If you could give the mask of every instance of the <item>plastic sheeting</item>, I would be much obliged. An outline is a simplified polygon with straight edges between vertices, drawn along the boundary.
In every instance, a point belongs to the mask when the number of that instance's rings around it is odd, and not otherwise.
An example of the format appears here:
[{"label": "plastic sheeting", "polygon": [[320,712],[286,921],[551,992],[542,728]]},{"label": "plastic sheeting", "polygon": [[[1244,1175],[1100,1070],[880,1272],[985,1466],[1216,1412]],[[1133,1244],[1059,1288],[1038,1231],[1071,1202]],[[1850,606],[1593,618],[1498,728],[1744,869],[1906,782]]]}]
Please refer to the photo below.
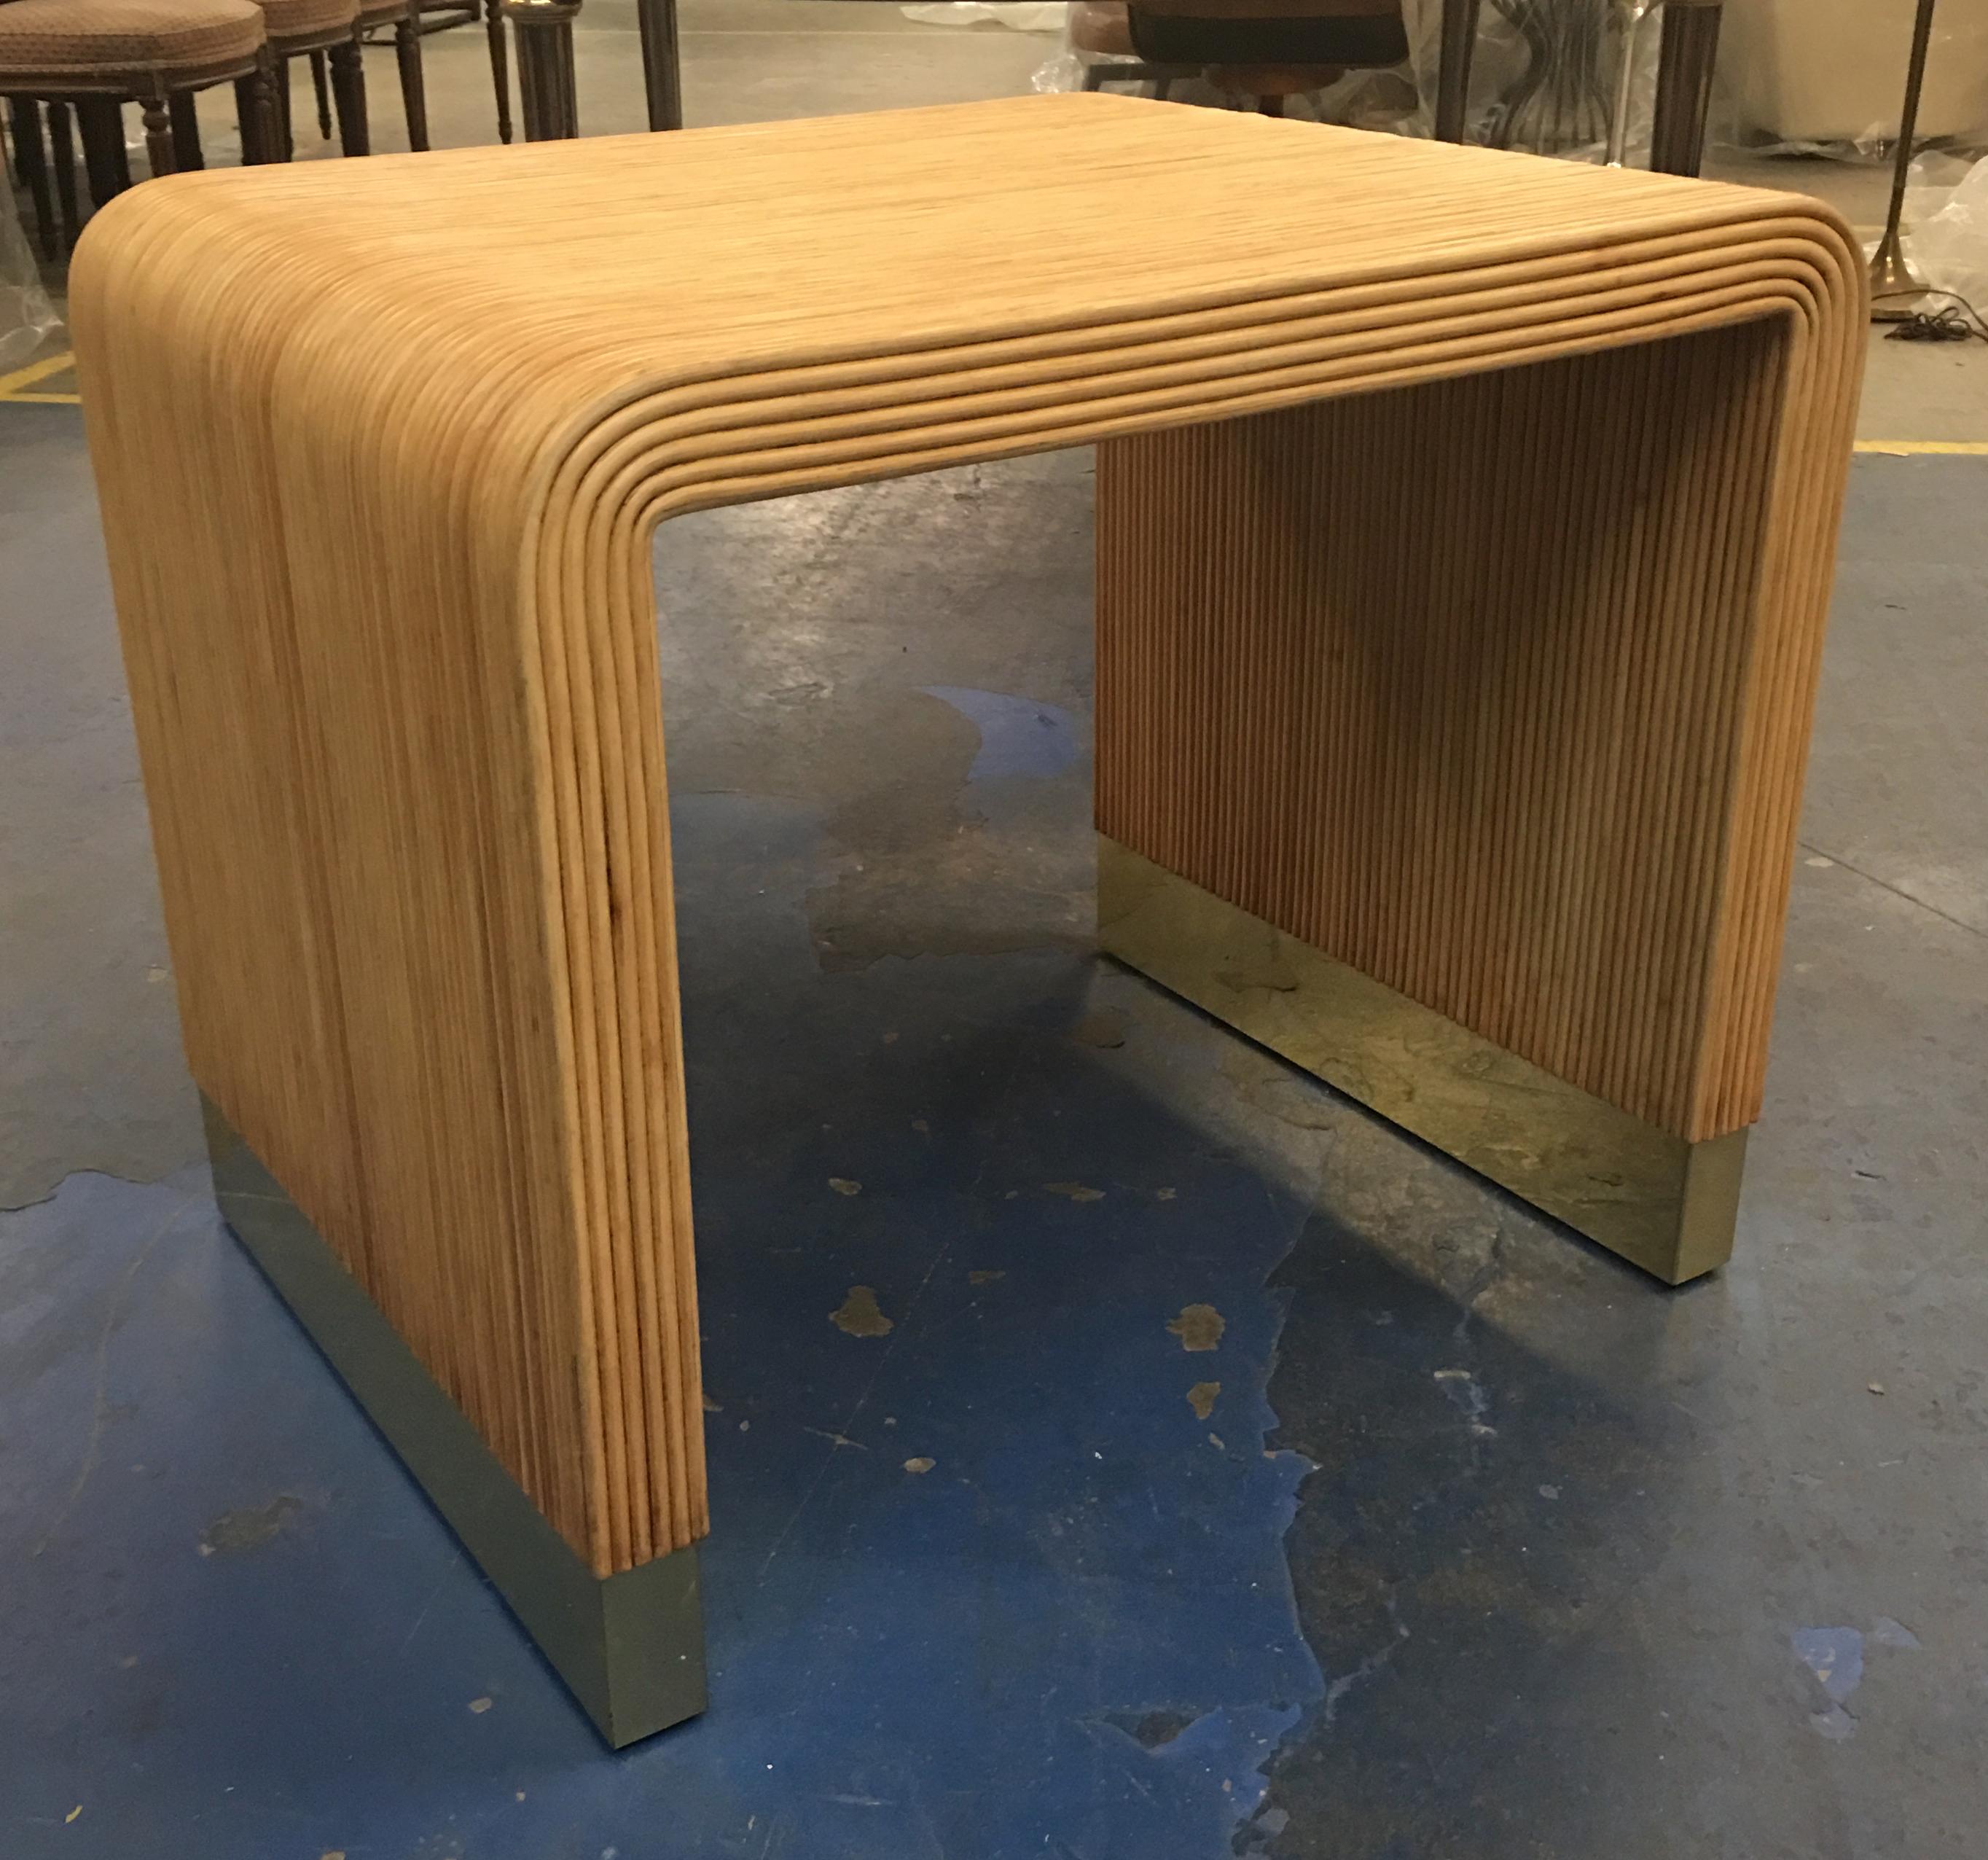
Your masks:
[{"label": "plastic sheeting", "polygon": [[1062,0],[934,0],[934,3],[904,5],[900,8],[904,17],[921,23],[962,25],[989,22],[1023,31],[1056,32],[1067,25],[1067,8]]},{"label": "plastic sheeting", "polygon": [[[1726,0],[1714,139],[1751,153],[1805,155],[1873,163],[1889,161],[1898,136],[1917,0]],[[1917,134],[1919,140],[1977,144],[1988,137],[1988,8],[1978,0],[1946,0],[1936,10]]]},{"label": "plastic sheeting", "polygon": [[27,360],[59,326],[59,320],[40,278],[38,265],[20,222],[11,188],[0,184],[0,372],[15,367]]},{"label": "plastic sheeting", "polygon": [[1976,308],[1977,316],[1988,309],[1988,159],[1973,162],[1944,154],[1923,156],[1913,165],[1907,194],[1908,255],[1922,277],[1935,289],[1956,294]]}]

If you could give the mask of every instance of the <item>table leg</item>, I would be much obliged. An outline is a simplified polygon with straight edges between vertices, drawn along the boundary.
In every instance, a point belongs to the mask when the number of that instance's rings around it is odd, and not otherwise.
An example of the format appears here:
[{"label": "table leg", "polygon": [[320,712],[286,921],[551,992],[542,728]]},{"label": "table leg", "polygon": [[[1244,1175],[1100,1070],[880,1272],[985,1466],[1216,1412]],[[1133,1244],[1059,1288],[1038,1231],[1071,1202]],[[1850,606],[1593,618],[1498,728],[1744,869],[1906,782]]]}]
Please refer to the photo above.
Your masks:
[{"label": "table leg", "polygon": [[[1756,611],[1783,335],[1759,323],[1613,353],[1102,445],[1098,450],[1097,819],[1101,834],[1100,940],[1110,952],[1668,1283],[1715,1268],[1730,1251],[1746,1127],[1756,1118],[1817,639],[1773,689],[1755,685]],[[1706,483],[1740,527],[1705,519]],[[1570,546],[1541,552],[1526,539],[1550,530]]]}]

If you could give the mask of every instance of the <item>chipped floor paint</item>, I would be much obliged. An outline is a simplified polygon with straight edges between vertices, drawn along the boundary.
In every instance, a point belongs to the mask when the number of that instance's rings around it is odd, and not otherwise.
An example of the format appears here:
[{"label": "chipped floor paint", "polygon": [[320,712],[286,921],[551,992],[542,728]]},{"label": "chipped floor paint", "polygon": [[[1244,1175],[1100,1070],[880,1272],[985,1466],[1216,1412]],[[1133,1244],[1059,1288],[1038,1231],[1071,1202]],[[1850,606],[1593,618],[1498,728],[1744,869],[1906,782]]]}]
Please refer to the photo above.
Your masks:
[{"label": "chipped floor paint", "polygon": [[[1305,1464],[1265,1449],[1266,1381],[1281,1307],[1264,1282],[1301,1226],[1301,1209],[1242,1158],[1177,1121],[1068,1031],[1091,966],[1058,952],[928,962],[823,978],[812,959],[803,899],[819,835],[805,810],[705,796],[678,806],[678,895],[691,931],[752,847],[766,900],[725,937],[685,939],[715,1534],[703,1551],[714,1706],[705,1719],[610,1758],[212,1216],[198,1169],[150,1189],[77,1176],[49,1203],[0,1220],[0,1360],[17,1378],[0,1430],[39,1440],[32,1476],[0,1498],[0,1554],[27,1578],[0,1591],[0,1640],[57,1675],[53,1693],[0,1727],[49,1823],[7,1850],[35,1860],[76,1799],[120,1860],[177,1860],[197,1827],[202,1860],[263,1860],[280,1848],[407,1855],[442,1831],[478,1860],[617,1848],[624,1857],[1114,1855],[1216,1860],[1263,1799],[1263,1765],[1324,1686],[1297,1624],[1281,1542]],[[1209,1444],[1167,1324],[1198,1303],[1222,1314],[1200,1361],[1219,1374],[1225,1446]],[[43,1558],[22,1557],[63,1500],[89,1444],[106,1321],[98,1464]],[[1081,1170],[1115,1191],[1091,1202],[1029,1191]],[[198,1556],[219,1519],[253,1549]],[[864,1192],[843,1200],[820,1185],[840,1166]],[[142,1770],[125,1725],[146,1721]]]},{"label": "chipped floor paint", "polygon": [[[211,1220],[191,1176],[142,1192],[74,1169],[156,1175],[195,1154],[79,441],[8,477],[29,589],[0,708],[0,789],[43,795],[0,845],[51,910],[10,922],[0,1007],[20,1114],[0,1121],[0,1176],[61,1202],[0,1223],[0,1851],[15,1855],[628,1860],[1264,1855],[1276,1860],[1699,1860],[1709,1854],[1976,1860],[1988,1800],[1979,1747],[1988,1628],[1980,1458],[1988,969],[1981,854],[1983,462],[1877,461],[1857,468],[1803,838],[1778,1023],[1734,1266],[1685,1294],[1662,1294],[1122,972],[1090,963],[1087,767],[974,778],[983,730],[934,688],[1028,694],[1068,712],[1087,749],[1090,533],[1081,454],[918,480],[673,523],[662,556],[667,719],[691,962],[698,1198],[718,1534],[705,1553],[718,1707],[680,1736],[607,1759]],[[1790,1645],[1797,1625],[1849,1622],[1864,1633],[1865,1679],[1840,1709]],[[200,1557],[211,1524],[290,1492],[306,1507],[248,1554]],[[855,1341],[823,1321],[859,1282],[877,1288],[897,1330]],[[1199,1300],[1231,1321],[1219,1351],[1185,1362],[1165,1321]],[[710,942],[744,922],[779,972],[780,1004],[739,1002],[759,978]],[[1441,1369],[1474,1378],[1498,1434],[1476,1439]],[[1224,1382],[1212,1431],[1182,1398],[1201,1375]],[[705,1065],[704,1042],[734,1033],[756,1062]],[[1109,1190],[1087,1206],[1043,1194],[1058,1179]],[[1810,1724],[1824,1708],[1857,1713],[1850,1740]]]}]

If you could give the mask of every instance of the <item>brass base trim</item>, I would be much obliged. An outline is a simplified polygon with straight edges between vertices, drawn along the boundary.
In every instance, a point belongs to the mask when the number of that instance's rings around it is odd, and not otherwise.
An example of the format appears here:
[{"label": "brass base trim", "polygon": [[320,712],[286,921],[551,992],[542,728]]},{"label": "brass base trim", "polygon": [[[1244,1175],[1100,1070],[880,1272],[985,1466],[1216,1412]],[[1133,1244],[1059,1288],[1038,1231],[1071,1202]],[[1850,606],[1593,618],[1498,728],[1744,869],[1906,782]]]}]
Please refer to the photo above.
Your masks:
[{"label": "brass base trim", "polygon": [[1574,1086],[1111,840],[1099,836],[1099,939],[1104,951],[1514,1194],[1668,1283],[1680,1284],[1724,1264],[1732,1252],[1746,1144],[1746,1130],[1695,1145],[1671,1135]]},{"label": "brass base trim", "polygon": [[697,1551],[690,1547],[606,1578],[598,1578],[553,1528],[253,1152],[203,1093],[201,1103],[218,1206],[225,1221],[610,1746],[619,1748],[702,1713],[707,1703]]}]

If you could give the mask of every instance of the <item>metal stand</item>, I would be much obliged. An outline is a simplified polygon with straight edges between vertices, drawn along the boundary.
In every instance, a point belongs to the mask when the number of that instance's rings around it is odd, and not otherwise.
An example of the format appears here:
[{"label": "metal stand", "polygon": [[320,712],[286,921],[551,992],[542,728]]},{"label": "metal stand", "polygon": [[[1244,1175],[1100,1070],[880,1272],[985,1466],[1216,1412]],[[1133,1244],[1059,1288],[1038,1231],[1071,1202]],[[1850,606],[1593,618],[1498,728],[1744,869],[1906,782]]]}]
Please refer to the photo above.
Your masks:
[{"label": "metal stand", "polygon": [[572,26],[580,12],[580,0],[502,0],[502,12],[516,31],[523,130],[527,141],[574,138],[579,135]]},{"label": "metal stand", "polygon": [[1902,236],[1902,217],[1929,50],[1936,0],[1919,0],[1894,165],[1893,183],[1885,229],[1871,261],[1869,273],[1874,321],[1905,321],[1922,308],[1927,286],[1912,269],[1904,252]]},{"label": "metal stand", "polygon": [[607,1740],[617,1749],[700,1713],[707,1704],[703,1631],[695,1547],[685,1548],[605,1578],[597,1576],[551,1526],[243,1140],[204,1094],[201,1101],[218,1205],[224,1219]]}]

